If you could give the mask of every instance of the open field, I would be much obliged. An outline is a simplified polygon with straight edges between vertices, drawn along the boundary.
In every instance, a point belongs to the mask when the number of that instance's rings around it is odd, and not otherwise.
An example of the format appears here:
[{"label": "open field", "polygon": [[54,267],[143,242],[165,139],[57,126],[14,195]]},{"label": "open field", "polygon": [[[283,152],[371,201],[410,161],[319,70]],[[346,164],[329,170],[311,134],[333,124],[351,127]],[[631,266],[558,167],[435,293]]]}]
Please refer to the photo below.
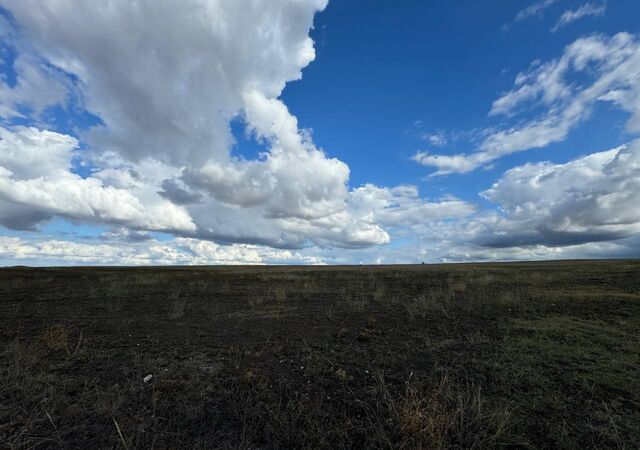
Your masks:
[{"label": "open field", "polygon": [[524,448],[638,448],[640,443],[640,261],[570,261],[549,263],[484,264],[359,267],[292,267],[0,269],[0,448],[489,448],[509,445]]}]

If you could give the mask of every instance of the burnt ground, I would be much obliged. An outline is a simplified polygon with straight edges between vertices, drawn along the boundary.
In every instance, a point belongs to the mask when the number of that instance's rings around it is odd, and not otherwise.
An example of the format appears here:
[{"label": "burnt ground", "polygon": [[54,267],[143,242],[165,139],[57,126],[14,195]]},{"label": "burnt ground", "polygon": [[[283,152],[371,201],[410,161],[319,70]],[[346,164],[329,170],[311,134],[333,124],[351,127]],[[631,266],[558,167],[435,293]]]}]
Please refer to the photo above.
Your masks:
[{"label": "burnt ground", "polygon": [[640,261],[567,261],[537,263],[324,267],[73,268],[0,268],[0,448],[491,448],[508,446],[526,448],[640,448]]}]

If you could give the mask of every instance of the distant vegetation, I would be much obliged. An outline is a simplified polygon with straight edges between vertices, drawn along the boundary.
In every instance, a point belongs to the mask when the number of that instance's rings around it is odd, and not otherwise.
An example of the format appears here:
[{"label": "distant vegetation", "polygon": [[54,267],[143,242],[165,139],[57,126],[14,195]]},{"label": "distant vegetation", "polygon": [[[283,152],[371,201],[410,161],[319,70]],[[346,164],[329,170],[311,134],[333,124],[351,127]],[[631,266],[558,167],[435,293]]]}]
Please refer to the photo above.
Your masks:
[{"label": "distant vegetation", "polygon": [[571,261],[551,263],[365,267],[293,267],[0,269],[0,448],[323,448],[491,448],[511,445],[523,448],[637,448],[640,438],[640,261]]}]

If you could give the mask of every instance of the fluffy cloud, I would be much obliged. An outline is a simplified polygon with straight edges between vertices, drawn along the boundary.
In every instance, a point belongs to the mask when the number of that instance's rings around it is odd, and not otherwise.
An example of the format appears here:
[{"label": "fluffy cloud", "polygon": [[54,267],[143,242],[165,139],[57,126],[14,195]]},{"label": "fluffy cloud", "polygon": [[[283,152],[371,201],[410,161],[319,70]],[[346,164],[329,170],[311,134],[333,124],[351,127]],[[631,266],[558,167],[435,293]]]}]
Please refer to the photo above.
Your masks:
[{"label": "fluffy cloud", "polygon": [[[79,133],[78,139],[89,148],[72,152],[78,140],[45,131],[30,130],[32,135],[69,140],[59,151],[50,143],[33,148],[35,155],[45,151],[54,158],[56,171],[34,159],[34,164],[25,161],[20,170],[15,157],[0,175],[0,196],[12,212],[0,217],[7,226],[30,228],[49,217],[60,216],[76,221],[120,225],[137,230],[168,230],[180,236],[232,243],[261,244],[281,248],[302,248],[311,244],[328,247],[360,248],[390,242],[391,236],[385,228],[396,226],[403,207],[413,214],[413,222],[468,211],[473,207],[461,201],[428,202],[420,198],[414,189],[409,197],[402,193],[401,206],[386,205],[400,192],[378,187],[375,195],[383,196],[379,212],[354,200],[360,193],[349,189],[349,167],[314,145],[310,131],[299,128],[296,118],[279,98],[287,82],[301,78],[301,71],[316,57],[310,33],[315,13],[326,7],[326,0],[185,0],[178,8],[172,0],[113,1],[106,4],[60,0],[43,5],[36,0],[0,0],[21,27],[12,38],[22,58],[42,62],[38,68],[70,81],[58,89],[47,88],[53,94],[33,110],[70,98],[101,120],[101,124]],[[267,147],[258,159],[248,160],[231,156],[234,141],[229,124],[234,120],[245,125],[247,134]],[[1,102],[12,106],[33,96],[17,89],[13,88],[16,100]],[[19,154],[23,151],[15,140],[27,131],[18,130],[6,142]],[[28,84],[28,75],[15,60],[16,77]],[[91,174],[83,179],[71,165],[72,159]]]},{"label": "fluffy cloud", "polygon": [[243,206],[264,205],[264,210],[269,217],[280,217],[319,218],[344,210],[347,191],[346,185],[349,175],[349,166],[336,159],[330,159],[314,146],[310,138],[299,131],[296,118],[290,114],[286,107],[280,100],[267,98],[256,90],[245,94],[245,110],[248,124],[258,139],[266,140],[270,145],[270,152],[264,154],[262,159],[253,161],[233,160],[225,163],[211,162],[196,170],[187,169],[183,178],[186,184],[203,188],[214,198],[228,204]]},{"label": "fluffy cloud", "polygon": [[32,228],[38,222],[55,215],[88,222],[117,223],[136,228],[171,231],[193,231],[195,227],[187,213],[182,208],[162,199],[157,195],[157,201],[143,202],[130,191],[106,185],[97,177],[83,178],[70,171],[74,150],[78,144],[76,139],[62,134],[30,128],[20,127],[10,130],[0,127],[0,199],[5,206],[0,214],[0,223],[8,227],[22,229]]},{"label": "fluffy cloud", "polygon": [[525,164],[508,170],[488,189],[480,195],[496,206],[498,210],[484,209],[462,218],[443,221],[428,221],[411,229],[426,249],[429,261],[466,261],[589,258],[636,257],[640,254],[640,211],[638,200],[640,196],[640,139],[620,147],[584,156],[562,164],[547,162]]},{"label": "fluffy cloud", "polygon": [[467,216],[475,212],[475,207],[470,203],[448,196],[436,202],[430,202],[420,199],[416,186],[401,186],[393,188],[382,188],[369,184],[352,191],[350,198],[350,203],[355,211],[359,211],[362,216],[370,215],[374,222],[390,227],[407,226]]},{"label": "fluffy cloud", "polygon": [[17,127],[13,131],[0,127],[0,166],[11,173],[12,177],[17,180],[27,180],[46,176],[51,173],[67,172],[70,168],[74,150],[78,145],[78,141],[73,137],[49,131],[41,131],[35,128]]},{"label": "fluffy cloud", "polygon": [[[422,200],[414,186],[388,188],[366,185],[350,192],[347,199],[349,213],[331,215],[321,219],[281,218],[279,228],[269,227],[269,222],[250,222],[251,213],[245,208],[235,208],[239,216],[231,216],[226,226],[215,228],[218,241],[222,229],[229,233],[229,241],[242,242],[243,228],[258,227],[271,247],[281,237],[283,247],[295,242],[295,236],[307,234],[325,245],[305,248],[296,251],[241,244],[223,245],[191,238],[178,238],[169,242],[157,242],[150,234],[125,228],[115,228],[94,242],[72,242],[47,238],[38,241],[9,237],[0,239],[0,260],[10,263],[47,264],[132,264],[303,263],[401,263],[427,261],[466,261],[601,257],[634,257],[640,250],[640,216],[636,201],[640,194],[640,142],[636,141],[626,146],[585,156],[563,164],[544,163],[526,164],[507,171],[483,196],[500,207],[500,212],[478,211],[469,203],[447,196],[432,202]],[[371,248],[356,243],[374,241],[389,242],[389,235],[382,226],[395,236],[409,238],[406,244]],[[343,226],[347,220],[359,220],[372,228]],[[353,249],[346,253],[334,247],[338,242]],[[347,230],[357,230],[362,236],[350,236]],[[142,167],[138,176],[143,178],[149,169]]]},{"label": "fluffy cloud", "polygon": [[[394,262],[497,258],[510,259],[536,255],[625,254],[637,247],[640,218],[632,200],[640,195],[638,143],[561,164],[531,164],[512,169],[482,195],[501,208],[501,213],[477,211],[474,204],[446,195],[432,201],[421,197],[416,186],[349,186],[350,167],[313,143],[311,130],[304,130],[279,96],[287,82],[301,78],[302,70],[316,57],[309,33],[315,13],[325,8],[326,0],[186,0],[178,6],[170,0],[117,0],[97,5],[86,1],[58,0],[50,2],[0,0],[20,24],[20,33],[10,36],[18,55],[12,63],[17,83],[0,80],[0,116],[36,127],[0,126],[0,225],[29,231],[55,216],[77,223],[107,225],[111,229],[95,241],[0,237],[0,259],[49,264],[112,264]],[[514,88],[494,102],[490,115],[509,119],[542,104],[549,112],[513,127],[485,130],[475,153],[458,155],[417,154],[415,160],[440,169],[435,173],[468,172],[509,153],[561,141],[573,128],[587,118],[595,102],[609,102],[629,113],[628,131],[640,132],[639,43],[634,36],[622,33],[611,38],[593,35],[570,44],[560,59],[533,66],[516,78]],[[46,130],[40,116],[49,106],[62,104],[97,115],[101,124],[70,135]],[[254,160],[233,156],[232,120],[244,125],[246,134],[265,150]],[[450,133],[440,132],[425,137],[432,146],[442,146],[459,139]],[[152,231],[167,231],[177,236],[167,243],[156,240]],[[527,11],[532,17],[554,2],[546,1]],[[590,82],[579,85],[571,81],[576,73]]]},{"label": "fluffy cloud", "polygon": [[270,98],[279,96],[287,81],[301,78],[301,69],[315,58],[313,43],[308,34],[315,13],[325,7],[327,0],[277,0],[266,2],[258,0],[220,1],[185,0],[177,7],[173,0],[116,1],[100,4],[87,1],[60,0],[43,5],[37,0],[12,1],[2,0],[0,4],[10,11],[22,27],[31,46],[54,66],[78,77],[86,108],[100,117],[106,126],[94,129],[86,139],[95,147],[117,151],[134,160],[149,156],[181,165],[201,164],[212,158],[227,158],[232,139],[228,123],[243,108],[243,94],[255,89]]},{"label": "fluffy cloud", "polygon": [[113,242],[107,243],[81,242],[47,239],[35,241],[20,238],[0,236],[0,263],[5,262],[41,265],[74,265],[78,264],[97,265],[167,265],[190,264],[263,264],[293,263],[322,264],[320,259],[284,250],[276,250],[244,245],[223,246],[210,242],[187,238],[178,238],[171,242],[161,242],[154,240],[147,240],[136,242]]},{"label": "fluffy cloud", "polygon": [[[259,215],[253,214],[254,221],[249,220],[250,209],[231,208],[225,215],[214,217],[207,215],[207,204],[195,205],[191,209],[197,223],[211,223],[210,229],[211,237],[232,242],[245,241],[247,235],[258,236],[260,240],[251,241],[278,247],[302,247],[308,240],[321,247],[362,248],[377,244],[388,244],[391,240],[391,234],[398,235],[406,232],[407,227],[415,225],[468,216],[475,211],[475,206],[471,203],[447,196],[437,201],[429,201],[421,198],[415,186],[401,186],[389,188],[367,184],[348,192],[345,208],[335,213],[313,218],[292,216],[275,218],[270,220]],[[204,236],[208,229],[202,228],[199,233]],[[273,221],[277,223],[277,227],[273,227]]]},{"label": "fluffy cloud", "polygon": [[637,202],[640,197],[640,141],[619,148],[589,155],[564,164],[540,163],[523,165],[510,170],[488,190],[482,194],[488,199],[499,204],[504,216],[497,217],[478,232],[475,242],[489,247],[509,247],[519,245],[570,245],[627,238],[640,232],[640,209]]},{"label": "fluffy cloud", "polygon": [[[627,132],[640,133],[640,43],[636,36],[626,33],[619,33],[611,37],[596,35],[579,39],[566,47],[562,57],[543,64],[534,63],[529,71],[518,74],[515,80],[515,88],[493,102],[490,115],[511,117],[541,105],[545,107],[547,112],[533,119],[509,128],[497,130],[487,130],[486,136],[475,153],[448,155],[441,155],[419,152],[413,158],[421,164],[437,168],[436,175],[455,173],[466,173],[488,164],[505,155],[535,148],[541,148],[555,142],[562,142],[575,127],[590,117],[593,108],[597,102],[609,102],[631,115],[626,124]],[[579,84],[571,82],[575,75],[586,77],[591,81]]]}]

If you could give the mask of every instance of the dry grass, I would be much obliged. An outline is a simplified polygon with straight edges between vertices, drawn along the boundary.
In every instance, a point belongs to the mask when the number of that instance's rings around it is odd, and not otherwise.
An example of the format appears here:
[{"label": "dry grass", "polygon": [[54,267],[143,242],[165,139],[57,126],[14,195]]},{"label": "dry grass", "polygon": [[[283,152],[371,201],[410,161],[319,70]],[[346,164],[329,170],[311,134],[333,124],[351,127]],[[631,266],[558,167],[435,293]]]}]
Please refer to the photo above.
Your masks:
[{"label": "dry grass", "polygon": [[513,424],[513,419],[508,405],[493,406],[488,404],[482,395],[481,389],[465,379],[455,380],[449,372],[430,382],[420,382],[410,378],[405,384],[404,392],[394,395],[388,386],[382,373],[377,373],[375,377],[378,401],[375,405],[369,404],[364,405],[373,428],[378,434],[376,442],[396,442],[395,448],[421,448],[428,449],[461,448],[469,449],[480,448],[490,448],[509,443],[508,434]]},{"label": "dry grass", "polygon": [[405,307],[411,320],[424,319],[429,316],[438,313],[448,315],[450,309],[453,307],[455,299],[453,292],[451,290],[440,288],[432,288],[423,292],[407,301]]},{"label": "dry grass", "polygon": [[64,325],[60,324],[56,324],[46,328],[43,332],[40,337],[40,341],[44,344],[47,349],[54,350],[62,350],[67,348],[69,334],[67,329]]},{"label": "dry grass", "polygon": [[187,297],[177,292],[174,292],[169,298],[169,302],[167,314],[170,319],[179,319],[184,317],[185,309],[187,302]]},{"label": "dry grass", "polygon": [[259,307],[265,303],[265,298],[263,294],[259,293],[250,293],[247,300],[248,305],[252,308],[256,308]]},{"label": "dry grass", "polygon": [[280,286],[275,286],[277,287],[273,287],[270,291],[270,295],[273,300],[279,303],[283,303],[286,301],[287,297],[287,291],[284,287]]},{"label": "dry grass", "polygon": [[514,446],[529,448],[635,448],[640,440],[640,391],[637,362],[640,355],[640,272],[638,263],[621,261],[398,267],[297,268],[81,269],[0,269],[0,448],[381,448],[491,448]]},{"label": "dry grass", "polygon": [[352,288],[343,288],[340,293],[340,304],[350,311],[359,312],[364,312],[369,304],[369,296],[367,290],[360,288],[356,290]]}]

